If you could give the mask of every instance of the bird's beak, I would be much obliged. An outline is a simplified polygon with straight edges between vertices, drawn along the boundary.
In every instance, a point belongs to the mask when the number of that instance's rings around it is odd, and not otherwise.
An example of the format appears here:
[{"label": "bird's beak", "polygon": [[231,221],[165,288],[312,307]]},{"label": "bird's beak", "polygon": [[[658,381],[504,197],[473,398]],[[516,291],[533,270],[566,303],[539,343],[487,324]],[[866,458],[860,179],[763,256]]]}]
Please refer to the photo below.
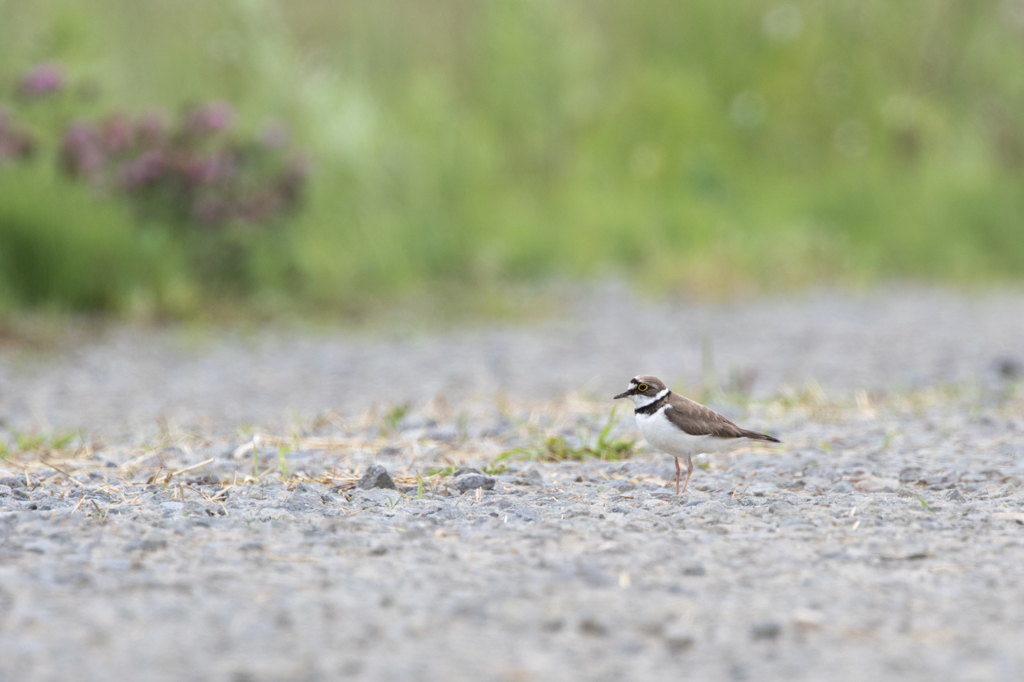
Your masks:
[{"label": "bird's beak", "polygon": [[613,397],[613,400],[615,400],[629,397],[630,393],[630,390],[627,390]]}]

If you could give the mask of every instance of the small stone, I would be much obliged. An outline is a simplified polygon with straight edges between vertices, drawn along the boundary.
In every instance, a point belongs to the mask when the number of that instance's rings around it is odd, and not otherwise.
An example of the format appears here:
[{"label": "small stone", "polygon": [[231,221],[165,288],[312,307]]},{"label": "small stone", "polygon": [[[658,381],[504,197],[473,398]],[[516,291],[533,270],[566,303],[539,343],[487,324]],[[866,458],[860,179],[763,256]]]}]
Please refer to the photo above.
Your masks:
[{"label": "small stone", "polygon": [[921,480],[922,476],[922,471],[921,467],[907,467],[901,470],[899,474],[899,481],[902,483],[915,483]]},{"label": "small stone", "polygon": [[12,492],[12,488],[9,486],[0,484],[0,496],[9,496]]},{"label": "small stone", "polygon": [[139,544],[139,549],[144,552],[151,552],[167,548],[167,541],[164,539],[145,539]]},{"label": "small stone", "polygon": [[580,622],[579,630],[582,634],[590,636],[602,637],[607,635],[607,630],[603,624],[592,618],[586,618]]},{"label": "small stone", "polygon": [[934,490],[945,490],[955,488],[957,481],[958,475],[952,472],[948,472],[943,474],[937,474],[926,478],[924,482],[928,485],[929,489]]},{"label": "small stone", "polygon": [[706,570],[703,565],[698,564],[694,564],[683,569],[683,574],[689,576],[694,576],[696,577],[703,576],[706,574]]},{"label": "small stone", "polygon": [[793,622],[796,629],[802,632],[808,632],[819,629],[824,618],[822,612],[812,609],[801,608],[795,611],[793,617]]},{"label": "small stone", "polygon": [[782,629],[778,623],[771,621],[767,621],[762,623],[756,624],[751,628],[751,635],[754,640],[772,640],[776,639],[781,635]]},{"label": "small stone", "polygon": [[803,489],[812,494],[819,495],[824,493],[833,488],[832,482],[829,480],[821,477],[807,476],[802,479],[803,485]]},{"label": "small stone", "polygon": [[857,482],[855,486],[856,490],[866,493],[897,492],[901,483],[896,479],[871,477]]},{"label": "small stone", "polygon": [[523,520],[536,522],[541,520],[541,516],[531,507],[525,504],[516,504],[511,507],[511,511]]},{"label": "small stone", "polygon": [[530,485],[540,485],[544,482],[542,476],[537,469],[530,469],[520,475],[520,483]]},{"label": "small stone", "polygon": [[357,483],[357,488],[367,490],[377,488],[397,489],[396,485],[384,466],[378,464],[374,464],[369,467]]},{"label": "small stone", "polygon": [[479,469],[472,467],[462,466],[455,470],[452,476],[455,478],[470,474],[478,474],[483,475],[483,472]]},{"label": "small stone", "polygon": [[1003,357],[997,359],[994,364],[1001,377],[1008,380],[1012,380],[1020,378],[1024,373],[1024,364],[1019,359],[1012,357]]},{"label": "small stone", "polygon": [[662,634],[663,638],[668,649],[674,653],[679,653],[692,649],[697,639],[686,625],[677,621],[667,624],[664,628]]},{"label": "small stone", "polygon": [[471,490],[477,489],[492,490],[495,484],[495,479],[478,473],[469,473],[456,478],[454,484],[455,488],[464,493]]},{"label": "small stone", "polygon": [[945,496],[946,500],[953,502],[965,502],[966,498],[961,494],[959,490],[954,488],[948,491]]},{"label": "small stone", "polygon": [[462,520],[467,518],[466,514],[459,508],[453,505],[447,505],[437,509],[432,514],[435,518],[446,520]]},{"label": "small stone", "polygon": [[833,488],[834,492],[842,494],[846,494],[854,492],[854,488],[848,481],[843,480],[836,482]]},{"label": "small stone", "polygon": [[544,621],[541,625],[541,630],[548,632],[559,632],[564,626],[564,620],[556,618]]}]

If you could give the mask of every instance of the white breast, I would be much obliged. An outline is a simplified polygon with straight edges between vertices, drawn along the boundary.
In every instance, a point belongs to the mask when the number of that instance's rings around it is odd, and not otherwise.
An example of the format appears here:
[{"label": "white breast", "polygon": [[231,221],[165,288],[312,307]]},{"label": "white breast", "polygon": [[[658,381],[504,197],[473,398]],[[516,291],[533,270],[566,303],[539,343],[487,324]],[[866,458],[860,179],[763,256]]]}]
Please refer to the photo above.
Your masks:
[{"label": "white breast", "polygon": [[692,456],[698,454],[715,452],[731,444],[734,439],[724,439],[711,436],[695,436],[686,433],[671,423],[664,413],[670,406],[666,405],[650,415],[639,413],[635,415],[638,427],[646,440],[653,446],[662,451],[675,456]]}]

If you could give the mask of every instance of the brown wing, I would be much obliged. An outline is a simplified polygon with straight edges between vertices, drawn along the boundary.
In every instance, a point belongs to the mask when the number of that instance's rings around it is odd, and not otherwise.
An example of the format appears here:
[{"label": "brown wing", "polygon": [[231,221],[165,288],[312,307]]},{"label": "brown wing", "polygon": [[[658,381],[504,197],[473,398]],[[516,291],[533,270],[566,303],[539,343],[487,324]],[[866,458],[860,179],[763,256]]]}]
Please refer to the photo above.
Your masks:
[{"label": "brown wing", "polygon": [[706,435],[721,438],[747,438],[772,442],[781,442],[772,437],[738,427],[722,415],[698,403],[678,394],[673,393],[668,396],[670,408],[665,410],[663,414],[674,424],[688,434],[697,436]]}]

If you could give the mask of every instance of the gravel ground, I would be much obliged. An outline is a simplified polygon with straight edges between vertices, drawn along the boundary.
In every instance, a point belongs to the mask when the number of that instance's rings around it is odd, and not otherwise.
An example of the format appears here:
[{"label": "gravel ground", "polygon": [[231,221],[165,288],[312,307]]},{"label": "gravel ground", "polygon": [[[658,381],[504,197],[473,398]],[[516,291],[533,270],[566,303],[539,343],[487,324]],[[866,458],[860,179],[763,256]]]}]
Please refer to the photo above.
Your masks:
[{"label": "gravel ground", "polygon": [[[1024,336],[1024,293],[967,294],[899,288],[853,295],[830,292],[728,305],[641,302],[613,287],[574,295],[554,321],[398,336],[346,331],[219,336],[120,328],[45,352],[0,348],[0,438],[9,452],[0,462],[0,680],[322,680],[519,680],[801,679],[1020,680],[1024,666],[1024,396],[1019,382]],[[718,376],[744,394],[718,395],[714,404],[750,428],[767,429],[785,442],[772,448],[758,445],[703,459],[686,495],[674,495],[672,460],[643,448],[628,461],[536,461],[546,437],[560,434],[572,447],[595,442],[616,393],[634,373],[651,372],[695,390],[710,380],[711,347]],[[610,432],[613,440],[637,437],[629,415]],[[59,434],[84,429],[64,444]]]}]

